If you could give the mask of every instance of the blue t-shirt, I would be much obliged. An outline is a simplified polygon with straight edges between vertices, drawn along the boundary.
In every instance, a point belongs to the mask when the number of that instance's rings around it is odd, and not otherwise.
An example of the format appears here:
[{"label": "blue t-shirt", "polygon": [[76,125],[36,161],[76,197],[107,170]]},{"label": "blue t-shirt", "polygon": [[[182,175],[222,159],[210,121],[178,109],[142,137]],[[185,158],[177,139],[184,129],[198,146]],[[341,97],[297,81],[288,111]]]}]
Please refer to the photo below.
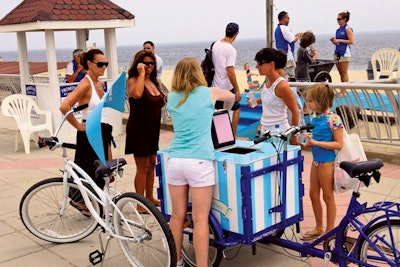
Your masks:
[{"label": "blue t-shirt", "polygon": [[[330,112],[318,115],[313,114],[311,124],[314,125],[314,129],[312,131],[312,139],[319,141],[324,141],[328,142],[334,140],[333,135],[333,129],[343,128],[343,123],[339,116],[331,111]],[[313,160],[317,162],[331,162],[335,160],[336,155],[334,150],[327,149],[316,146],[311,146],[312,150]]]},{"label": "blue t-shirt", "polygon": [[176,108],[176,105],[184,95],[184,93],[171,92],[168,96],[167,110],[170,114],[172,120],[174,131],[174,137],[171,144],[169,154],[169,158],[186,158],[210,160],[214,160],[215,158],[211,135],[211,130],[212,118],[214,110],[214,106],[212,102],[210,88],[203,86],[199,86],[192,91],[184,103]]}]

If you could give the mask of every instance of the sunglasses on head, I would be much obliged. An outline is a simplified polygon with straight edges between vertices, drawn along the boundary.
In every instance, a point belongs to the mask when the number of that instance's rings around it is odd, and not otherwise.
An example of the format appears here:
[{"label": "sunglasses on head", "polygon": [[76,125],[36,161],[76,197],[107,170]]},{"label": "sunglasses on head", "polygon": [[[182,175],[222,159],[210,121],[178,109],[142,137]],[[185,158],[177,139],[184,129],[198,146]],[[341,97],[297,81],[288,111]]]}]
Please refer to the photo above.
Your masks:
[{"label": "sunglasses on head", "polygon": [[103,66],[108,67],[109,62],[99,62],[89,61],[91,62],[95,64],[97,64],[95,65],[99,68],[102,68]]},{"label": "sunglasses on head", "polygon": [[149,62],[141,62],[147,66],[151,65],[154,66],[155,64],[155,62],[151,62],[153,61]]}]

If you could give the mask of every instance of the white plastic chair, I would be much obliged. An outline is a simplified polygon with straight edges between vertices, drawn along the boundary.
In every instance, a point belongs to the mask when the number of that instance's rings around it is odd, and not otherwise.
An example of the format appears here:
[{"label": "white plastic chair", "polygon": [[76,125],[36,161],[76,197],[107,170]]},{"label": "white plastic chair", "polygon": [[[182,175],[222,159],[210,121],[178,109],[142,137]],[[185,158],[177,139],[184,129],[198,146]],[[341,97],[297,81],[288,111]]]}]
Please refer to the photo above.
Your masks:
[{"label": "white plastic chair", "polygon": [[[32,133],[47,130],[51,135],[53,134],[52,125],[52,115],[50,111],[45,111],[40,109],[35,101],[30,97],[25,95],[19,94],[14,94],[5,98],[2,102],[1,108],[2,112],[5,116],[12,117],[16,120],[23,142],[26,154],[30,154],[30,137]],[[45,123],[33,125],[31,119],[31,114],[33,110],[37,115],[45,115]],[[18,149],[18,132],[16,132],[15,141],[15,151],[19,150]]]},{"label": "white plastic chair", "polygon": [[[386,76],[389,78],[398,78],[399,69],[400,65],[400,53],[397,49],[389,48],[383,48],[374,52],[371,58],[371,61],[374,79],[378,79],[382,76]],[[377,64],[379,64],[380,70],[377,70]],[[397,66],[397,71],[394,70]]]}]

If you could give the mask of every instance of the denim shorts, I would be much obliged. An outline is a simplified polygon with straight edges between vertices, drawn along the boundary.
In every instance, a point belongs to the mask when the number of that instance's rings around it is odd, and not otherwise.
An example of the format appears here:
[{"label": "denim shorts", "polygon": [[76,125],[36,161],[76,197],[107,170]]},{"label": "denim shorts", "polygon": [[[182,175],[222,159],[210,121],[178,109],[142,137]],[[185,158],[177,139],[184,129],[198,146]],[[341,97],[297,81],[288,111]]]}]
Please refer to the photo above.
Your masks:
[{"label": "denim shorts", "polygon": [[202,187],[211,186],[215,185],[215,174],[213,161],[207,160],[203,160],[187,158],[169,158],[167,163],[166,176],[167,183],[173,185],[177,186],[188,185],[191,187]]}]

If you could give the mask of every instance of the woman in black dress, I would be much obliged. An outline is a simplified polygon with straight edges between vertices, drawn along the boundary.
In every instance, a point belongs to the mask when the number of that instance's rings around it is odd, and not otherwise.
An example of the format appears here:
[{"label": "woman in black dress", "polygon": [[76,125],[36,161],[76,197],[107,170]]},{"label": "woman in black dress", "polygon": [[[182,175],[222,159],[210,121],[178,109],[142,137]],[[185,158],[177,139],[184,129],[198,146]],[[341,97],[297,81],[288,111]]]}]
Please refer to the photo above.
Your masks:
[{"label": "woman in black dress", "polygon": [[165,105],[164,96],[161,92],[160,88],[160,84],[157,78],[156,58],[152,52],[142,50],[136,53],[133,63],[128,71],[127,90],[129,98],[130,109],[130,113],[126,129],[126,141],[125,154],[133,154],[136,163],[135,190],[139,194],[144,195],[158,206],[159,202],[153,195],[154,177],[154,168],[156,161],[156,154],[158,150],[161,116],[161,108]]}]

